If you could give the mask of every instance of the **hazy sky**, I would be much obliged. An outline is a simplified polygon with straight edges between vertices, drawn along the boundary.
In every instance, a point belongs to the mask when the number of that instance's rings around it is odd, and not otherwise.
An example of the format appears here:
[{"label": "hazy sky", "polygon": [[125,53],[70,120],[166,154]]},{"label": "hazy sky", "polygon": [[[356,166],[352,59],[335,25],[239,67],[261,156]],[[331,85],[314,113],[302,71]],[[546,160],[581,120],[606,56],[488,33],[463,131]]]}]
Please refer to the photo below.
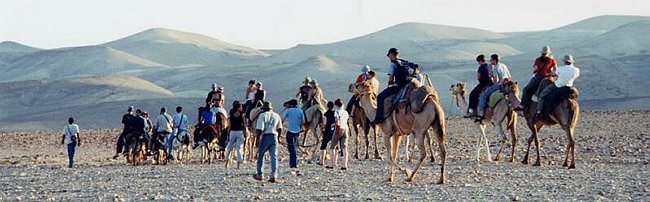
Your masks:
[{"label": "hazy sky", "polygon": [[395,0],[391,1],[377,0],[358,1],[350,0],[336,0],[314,1],[310,0],[248,1],[244,0],[222,1],[211,1],[115,0],[99,1],[83,0],[0,0],[0,41],[10,40],[41,48],[50,48],[97,44],[113,40],[154,27],[162,27],[204,34],[229,42],[262,49],[275,48],[287,48],[300,43],[308,44],[333,42],[367,34],[398,23],[410,21],[480,28],[500,32],[551,29],[593,16],[609,14],[642,15],[650,16],[650,0],[549,0],[539,1],[517,0],[427,0]]}]

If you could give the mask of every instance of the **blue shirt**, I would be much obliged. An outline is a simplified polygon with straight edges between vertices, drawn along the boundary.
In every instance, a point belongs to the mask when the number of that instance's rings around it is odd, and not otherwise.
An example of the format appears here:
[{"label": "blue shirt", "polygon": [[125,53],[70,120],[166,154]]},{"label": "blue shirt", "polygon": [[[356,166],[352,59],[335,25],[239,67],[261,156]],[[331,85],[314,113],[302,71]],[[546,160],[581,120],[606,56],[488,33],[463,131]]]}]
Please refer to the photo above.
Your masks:
[{"label": "blue shirt", "polygon": [[490,75],[492,71],[491,70],[491,66],[486,63],[485,63],[481,65],[480,65],[477,71],[481,74],[480,79],[479,77],[479,82],[486,82],[491,83],[491,75]]},{"label": "blue shirt", "polygon": [[208,110],[204,110],[201,114],[201,116],[203,120],[203,124],[214,124],[216,113],[214,111]]},{"label": "blue shirt", "polygon": [[304,119],[304,115],[303,111],[299,108],[295,107],[291,107],[286,110],[283,114],[283,116],[287,123],[287,131],[294,133],[298,133],[300,132],[302,123]]}]

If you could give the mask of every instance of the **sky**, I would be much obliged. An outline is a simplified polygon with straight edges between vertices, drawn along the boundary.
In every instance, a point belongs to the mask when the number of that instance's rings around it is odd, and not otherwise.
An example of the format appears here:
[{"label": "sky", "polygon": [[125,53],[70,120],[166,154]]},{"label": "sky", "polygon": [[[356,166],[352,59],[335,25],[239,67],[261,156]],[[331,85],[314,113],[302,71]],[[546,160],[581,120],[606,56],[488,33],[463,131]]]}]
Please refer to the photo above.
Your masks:
[{"label": "sky", "polygon": [[222,1],[211,1],[123,0],[98,1],[80,0],[0,0],[0,41],[13,41],[40,48],[53,48],[99,44],[118,39],[151,28],[159,27],[203,34],[228,42],[260,49],[284,49],[300,44],[316,44],[334,42],[364,35],[403,22],[418,22],[478,28],[498,32],[547,30],[599,15],[639,15],[650,16],[650,0],[549,0],[539,1],[517,0],[492,0],[488,1],[470,0],[356,0],[328,0],[324,1],[302,0],[272,0],[254,1],[244,0]]}]

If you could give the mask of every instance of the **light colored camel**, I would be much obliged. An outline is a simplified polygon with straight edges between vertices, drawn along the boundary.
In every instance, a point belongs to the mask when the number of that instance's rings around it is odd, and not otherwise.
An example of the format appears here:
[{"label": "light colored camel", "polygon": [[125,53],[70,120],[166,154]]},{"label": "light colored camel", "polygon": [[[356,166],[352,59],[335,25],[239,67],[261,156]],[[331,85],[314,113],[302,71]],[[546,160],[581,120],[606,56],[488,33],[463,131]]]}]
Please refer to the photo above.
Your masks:
[{"label": "light colored camel", "polygon": [[[462,112],[468,111],[467,110],[467,106],[468,106],[465,94],[466,94],[466,84],[461,82],[457,82],[456,84],[452,84],[449,90],[451,91],[452,99],[452,104],[453,104],[455,100],[456,108],[457,109],[458,109]],[[450,112],[453,108],[454,107],[450,107]]]},{"label": "light colored camel", "polygon": [[[369,135],[371,128],[373,133],[374,141],[374,159],[381,159],[379,151],[378,139],[379,127],[370,123],[370,121],[367,117],[364,110],[360,107],[354,106],[351,121],[352,121],[351,126],[355,133],[355,149],[356,147],[354,158],[359,160],[359,155],[360,151],[359,147],[361,137],[361,133],[363,133],[365,138],[365,148],[366,150],[365,159],[370,159],[370,139]],[[354,83],[349,85],[347,92],[354,93],[356,97],[359,92],[355,90],[356,88],[356,84]]]},{"label": "light colored camel", "polygon": [[[540,147],[539,130],[545,125],[549,126],[559,124],[566,134],[568,143],[566,147],[566,152],[565,160],[562,167],[567,167],[570,169],[575,169],[575,141],[574,132],[579,116],[579,105],[576,99],[568,99],[562,101],[559,105],[553,108],[549,113],[550,120],[534,120],[533,118],[536,111],[536,102],[532,101],[529,106],[529,110],[524,112],[524,117],[526,118],[527,124],[532,133],[528,140],[528,142],[526,154],[522,162],[524,164],[528,164],[529,160],[530,147],[533,141],[535,142],[537,156],[536,161],[532,166],[541,166]],[[547,85],[555,85],[547,82],[540,82],[540,89],[543,89]],[[571,161],[569,164],[569,156],[571,153]],[[513,88],[518,88],[515,82]]]},{"label": "light colored camel", "polygon": [[487,153],[487,157],[488,161],[492,161],[490,153],[489,144],[485,132],[486,127],[491,124],[494,125],[497,132],[501,137],[500,141],[501,145],[493,161],[499,161],[507,140],[507,137],[503,129],[503,123],[506,119],[506,129],[510,130],[511,141],[511,154],[508,160],[510,162],[514,162],[516,158],[515,151],[517,140],[516,129],[517,115],[514,111],[514,107],[513,103],[519,103],[518,93],[519,93],[517,88],[512,88],[512,86],[516,86],[516,80],[514,85],[509,85],[509,88],[504,88],[504,97],[500,100],[497,103],[492,109],[488,109],[485,115],[485,119],[478,123],[478,127],[480,134],[478,137],[477,146],[477,154],[476,158],[479,163],[480,161],[480,157],[481,143],[485,142],[485,149]]},{"label": "light colored camel", "polygon": [[[437,99],[433,96],[426,97],[425,105],[421,113],[414,113],[407,109],[404,103],[399,104],[398,108],[400,113],[393,113],[380,125],[384,134],[384,140],[387,151],[387,162],[390,167],[387,180],[392,183],[396,166],[408,176],[407,181],[413,181],[417,173],[426,157],[425,145],[424,144],[425,134],[430,127],[433,127],[440,151],[442,161],[441,174],[438,183],[441,184],[445,183],[446,148],[445,147],[446,135],[444,113]],[[420,152],[420,157],[419,161],[412,172],[396,164],[396,159],[402,135],[407,135],[413,133],[415,140]],[[364,82],[358,89],[361,93],[359,94],[360,104],[364,110],[367,117],[371,120],[375,120],[375,112],[377,107],[376,96],[372,89],[374,88],[370,82]],[[416,81],[416,86],[421,86]]]}]

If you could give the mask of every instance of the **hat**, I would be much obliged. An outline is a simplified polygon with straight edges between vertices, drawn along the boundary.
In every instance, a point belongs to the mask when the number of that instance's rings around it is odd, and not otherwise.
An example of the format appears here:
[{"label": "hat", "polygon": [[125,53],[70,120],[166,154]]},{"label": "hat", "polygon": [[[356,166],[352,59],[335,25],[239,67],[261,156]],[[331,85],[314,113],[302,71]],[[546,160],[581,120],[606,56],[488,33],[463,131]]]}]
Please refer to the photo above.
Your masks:
[{"label": "hat", "polygon": [[261,108],[261,109],[265,110],[269,110],[273,109],[272,104],[270,101],[266,101]]},{"label": "hat", "polygon": [[305,77],[303,84],[304,82],[306,84],[311,82],[312,80],[313,79],[309,76]]},{"label": "hat", "polygon": [[399,54],[398,49],[396,48],[390,48],[387,54],[387,56],[391,54],[391,53],[398,54]]},{"label": "hat", "polygon": [[545,46],[541,49],[543,50],[539,53],[546,54],[551,54],[552,52],[550,46]]},{"label": "hat", "polygon": [[566,55],[565,54],[564,59],[565,62],[569,62],[573,63],[574,62],[573,57],[572,55]]},{"label": "hat", "polygon": [[224,89],[224,87],[220,86],[218,86],[217,89],[217,91],[223,91]]},{"label": "hat", "polygon": [[361,72],[366,73],[370,71],[370,67],[368,65],[364,65],[366,66],[362,67]]},{"label": "hat", "polygon": [[216,89],[217,88],[217,84],[215,83],[212,84],[212,89]]}]

